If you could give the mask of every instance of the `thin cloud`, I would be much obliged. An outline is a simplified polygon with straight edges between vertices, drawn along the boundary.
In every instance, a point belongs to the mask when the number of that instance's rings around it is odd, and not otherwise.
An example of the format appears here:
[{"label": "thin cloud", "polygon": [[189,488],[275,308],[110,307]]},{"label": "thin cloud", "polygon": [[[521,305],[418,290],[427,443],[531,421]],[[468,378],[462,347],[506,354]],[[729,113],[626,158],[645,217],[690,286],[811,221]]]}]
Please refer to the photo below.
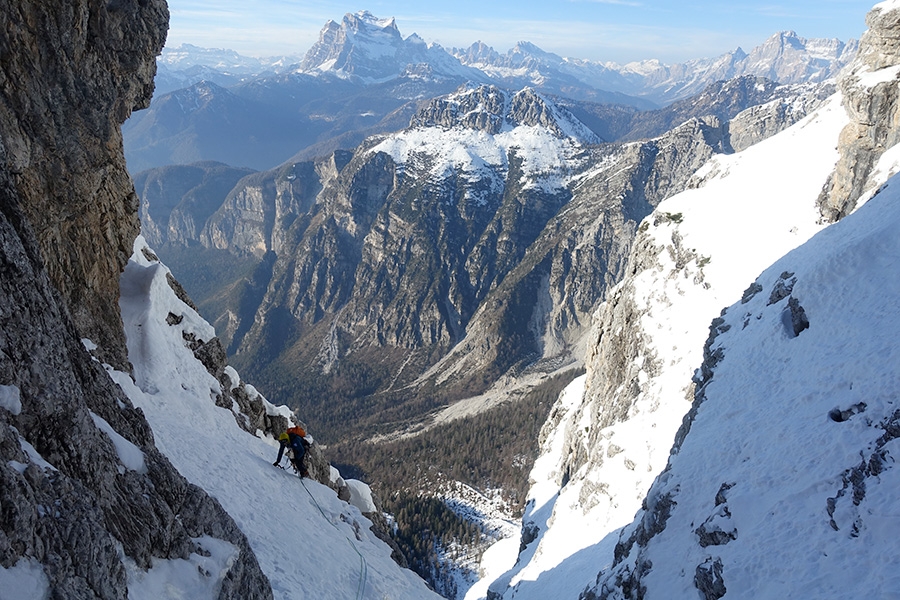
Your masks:
[{"label": "thin cloud", "polygon": [[567,0],[574,4],[613,4],[617,6],[628,6],[639,7],[644,6],[644,2],[629,2],[629,0]]},{"label": "thin cloud", "polygon": [[569,0],[569,2],[576,3],[606,4],[611,5],[615,5],[635,7],[641,7],[645,4],[641,2],[637,2],[626,0]]}]

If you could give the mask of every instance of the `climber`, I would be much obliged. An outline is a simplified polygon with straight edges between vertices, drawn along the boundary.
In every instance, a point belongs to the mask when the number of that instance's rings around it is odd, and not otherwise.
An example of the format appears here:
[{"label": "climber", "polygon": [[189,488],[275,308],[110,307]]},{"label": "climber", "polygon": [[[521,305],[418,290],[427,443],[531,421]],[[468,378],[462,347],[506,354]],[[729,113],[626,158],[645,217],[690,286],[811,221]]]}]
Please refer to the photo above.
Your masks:
[{"label": "climber", "polygon": [[302,477],[309,477],[309,473],[305,466],[304,462],[306,451],[310,444],[306,439],[306,433],[302,426],[296,426],[289,428],[278,437],[280,446],[277,458],[273,465],[279,466],[286,447],[290,447],[292,451],[291,462],[295,470]]}]

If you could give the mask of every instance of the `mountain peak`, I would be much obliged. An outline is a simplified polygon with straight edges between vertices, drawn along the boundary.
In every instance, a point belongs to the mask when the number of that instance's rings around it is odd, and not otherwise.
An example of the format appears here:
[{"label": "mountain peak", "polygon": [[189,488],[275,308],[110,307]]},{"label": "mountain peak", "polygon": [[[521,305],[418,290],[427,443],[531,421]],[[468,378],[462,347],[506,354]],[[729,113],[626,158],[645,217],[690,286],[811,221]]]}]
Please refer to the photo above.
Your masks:
[{"label": "mountain peak", "polygon": [[393,18],[381,19],[366,11],[345,14],[340,26],[333,21],[327,22],[320,33],[318,42],[310,48],[299,67],[300,72],[312,74],[331,73],[345,79],[352,79],[369,83],[390,80],[406,72],[411,65],[426,63],[437,76],[477,79],[477,74],[470,69],[464,69],[457,60],[437,45],[429,45],[418,35],[412,34],[404,40]]},{"label": "mountain peak", "polygon": [[460,88],[454,93],[431,101],[421,108],[411,121],[411,127],[440,127],[446,129],[461,128],[478,130],[494,134],[520,126],[545,128],[559,138],[568,137],[593,144],[598,141],[595,135],[571,114],[529,86],[513,94],[492,85],[476,85],[468,84]]},{"label": "mountain peak", "polygon": [[364,10],[356,13],[347,13],[342,20],[342,27],[350,30],[356,33],[361,32],[371,34],[373,30],[383,32],[389,35],[399,37],[400,33],[396,25],[395,18],[382,19],[377,17],[368,11]]}]

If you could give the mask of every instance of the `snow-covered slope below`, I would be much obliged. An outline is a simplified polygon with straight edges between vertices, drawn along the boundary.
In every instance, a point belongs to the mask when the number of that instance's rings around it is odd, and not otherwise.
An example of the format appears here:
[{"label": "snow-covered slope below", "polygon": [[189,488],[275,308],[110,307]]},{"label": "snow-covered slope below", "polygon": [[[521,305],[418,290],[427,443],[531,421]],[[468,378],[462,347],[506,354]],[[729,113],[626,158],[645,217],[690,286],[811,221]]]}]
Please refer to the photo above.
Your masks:
[{"label": "snow-covered slope below", "polygon": [[732,305],[714,325],[696,399],[665,471],[650,490],[645,508],[622,533],[614,569],[604,572],[588,598],[627,597],[618,590],[623,581],[641,589],[643,598],[698,598],[742,598],[801,597],[814,598],[893,598],[900,586],[900,543],[895,533],[900,522],[900,472],[894,466],[900,447],[900,380],[896,344],[900,331],[897,309],[900,292],[900,181],[894,179],[861,209],[794,250],[762,273],[742,300]]},{"label": "snow-covered slope below", "polygon": [[128,342],[129,358],[134,367],[134,382],[127,374],[109,369],[110,375],[145,414],[152,427],[158,447],[186,478],[214,495],[246,534],[263,570],[271,582],[275,599],[325,598],[437,598],[416,575],[391,561],[391,549],[369,530],[371,524],[355,506],[339,500],[333,490],[310,479],[301,480],[289,472],[272,467],[278,447],[274,440],[255,437],[238,428],[233,412],[216,406],[214,400],[220,385],[185,345],[185,336],[209,341],[215,331],[188,306],[178,299],[167,281],[168,268],[145,255],[143,238],[137,238],[133,256],[121,278],[121,308]]},{"label": "snow-covered slope below", "polygon": [[527,545],[517,564],[491,587],[509,598],[536,598],[553,590],[566,590],[573,598],[593,581],[599,566],[610,563],[617,540],[616,529],[630,522],[657,474],[663,469],[678,426],[690,407],[692,374],[703,360],[702,352],[710,321],[725,306],[740,298],[749,281],[772,262],[820,230],[815,200],[837,158],[836,139],[848,119],[837,95],[821,109],[788,130],[739,154],[716,157],[695,175],[695,187],[664,201],[642,225],[629,262],[640,267],[612,292],[598,314],[598,327],[609,340],[629,336],[640,343],[597,350],[589,370],[583,400],[572,403],[572,393],[579,397],[581,389],[568,390],[543,434],[543,454],[531,476],[535,482],[524,519]]}]

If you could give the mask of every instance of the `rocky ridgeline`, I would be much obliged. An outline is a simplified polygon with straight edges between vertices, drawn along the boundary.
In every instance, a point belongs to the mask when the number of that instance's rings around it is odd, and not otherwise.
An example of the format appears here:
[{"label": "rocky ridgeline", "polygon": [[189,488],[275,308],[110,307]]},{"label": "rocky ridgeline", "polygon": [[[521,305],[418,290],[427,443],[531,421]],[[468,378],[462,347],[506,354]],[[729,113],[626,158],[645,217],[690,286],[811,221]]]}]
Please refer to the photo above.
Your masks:
[{"label": "rocky ridgeline", "polygon": [[[773,35],[760,45],[747,52],[739,48],[720,56],[667,65],[655,59],[621,65],[561,57],[522,41],[503,55],[479,41],[468,48],[450,50],[462,64],[480,69],[507,87],[535,86],[548,93],[557,93],[571,98],[590,99],[607,102],[622,102],[638,106],[635,97],[648,98],[662,105],[700,94],[708,85],[744,76],[762,77],[785,84],[813,82],[820,83],[832,78],[851,61],[857,49],[856,40],[842,42],[836,39],[810,39],[801,37],[794,31],[783,31]],[[624,95],[617,100],[597,90],[610,90]]]},{"label": "rocky ridgeline", "polygon": [[754,106],[749,107],[734,116],[728,124],[728,142],[733,152],[739,152],[783,130],[799,121],[818,107],[835,91],[835,86],[830,81],[818,84],[802,84],[787,86],[780,86],[774,90],[773,98]]},{"label": "rocky ridgeline", "polygon": [[882,154],[900,141],[900,112],[897,101],[900,96],[900,73],[897,68],[900,63],[900,45],[897,40],[900,29],[900,9],[894,5],[883,3],[868,14],[866,20],[868,30],[861,39],[858,57],[840,76],[839,85],[844,97],[844,103],[852,122],[842,131],[839,142],[841,157],[829,182],[818,200],[823,219],[827,222],[835,222],[849,214],[866,195],[875,191],[869,181],[869,177]]},{"label": "rocky ridgeline", "polygon": [[7,43],[0,59],[0,270],[0,502],[0,566],[7,569],[39,565],[52,597],[120,599],[127,596],[127,563],[147,570],[154,559],[174,559],[207,552],[197,538],[208,536],[229,542],[237,551],[219,590],[219,598],[272,598],[271,590],[242,532],[218,504],[201,489],[187,482],[155,447],[149,424],[81,343],[84,337],[97,358],[123,369],[128,365],[118,302],[118,280],[138,230],[137,199],[125,169],[119,126],[134,107],[145,106],[151,94],[155,57],[163,45],[168,17],[165,2],[34,1],[2,5],[0,15]]},{"label": "rocky ridgeline", "polygon": [[597,137],[581,124],[563,108],[549,101],[530,87],[514,93],[492,86],[483,85],[479,86],[467,85],[454,94],[432,100],[418,110],[410,122],[410,127],[439,127],[445,129],[461,127],[493,134],[518,126],[543,127],[562,138],[568,135],[563,128],[564,123],[573,124],[583,140],[592,143],[598,142]]}]

